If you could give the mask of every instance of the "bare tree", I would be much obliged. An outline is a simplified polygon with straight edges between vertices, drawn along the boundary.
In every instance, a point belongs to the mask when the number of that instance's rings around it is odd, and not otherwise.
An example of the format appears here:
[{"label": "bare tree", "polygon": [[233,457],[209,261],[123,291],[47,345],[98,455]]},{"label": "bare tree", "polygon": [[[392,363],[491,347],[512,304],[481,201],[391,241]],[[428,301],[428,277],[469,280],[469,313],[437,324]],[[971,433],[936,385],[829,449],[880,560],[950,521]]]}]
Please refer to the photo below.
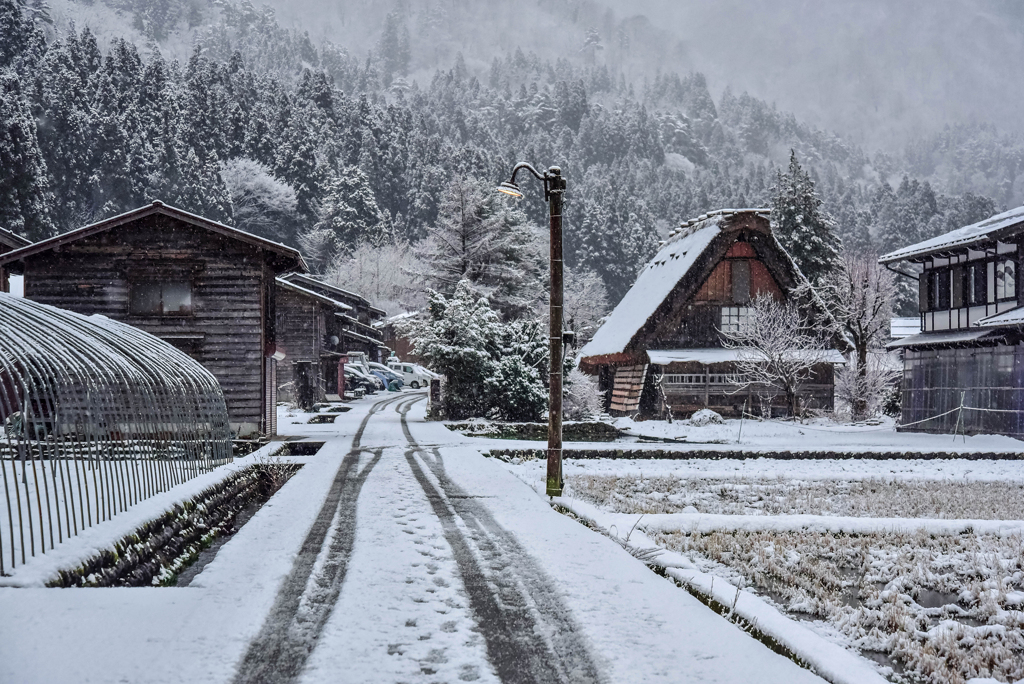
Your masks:
[{"label": "bare tree", "polygon": [[[572,269],[567,267],[565,271],[564,292],[564,315],[566,329],[576,333],[576,345],[583,345],[591,339],[600,325],[602,317],[608,315],[609,305],[606,289],[599,275],[593,271]],[[547,304],[545,300],[543,314],[547,315]]]},{"label": "bare tree", "polygon": [[403,240],[383,240],[379,241],[363,241],[350,253],[336,255],[327,271],[328,281],[337,286],[357,292],[367,298],[376,306],[393,314],[422,309],[426,304],[426,297],[421,277],[417,274],[422,267],[409,243]]},{"label": "bare tree", "polygon": [[875,254],[845,252],[840,267],[823,278],[817,290],[832,318],[822,322],[848,341],[852,349],[847,367],[841,371],[837,388],[842,398],[849,402],[854,420],[867,418],[877,407],[879,397],[892,380],[893,370],[887,367],[879,352],[888,338],[895,288],[894,275],[879,264]]},{"label": "bare tree", "polygon": [[813,376],[814,367],[828,361],[828,351],[818,327],[806,318],[795,301],[776,301],[770,294],[760,294],[751,302],[747,319],[735,328],[720,330],[725,348],[740,351],[736,366],[737,383],[745,386],[764,386],[783,393],[794,417],[800,414],[799,400],[802,386]]}]

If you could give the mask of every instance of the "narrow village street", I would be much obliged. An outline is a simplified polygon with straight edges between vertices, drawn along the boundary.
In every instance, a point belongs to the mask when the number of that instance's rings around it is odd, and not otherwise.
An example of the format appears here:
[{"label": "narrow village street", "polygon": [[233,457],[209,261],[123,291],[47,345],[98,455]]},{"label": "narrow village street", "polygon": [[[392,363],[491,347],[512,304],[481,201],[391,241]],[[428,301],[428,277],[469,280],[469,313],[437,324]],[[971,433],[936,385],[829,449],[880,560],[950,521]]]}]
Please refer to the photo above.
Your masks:
[{"label": "narrow village street", "polygon": [[311,425],[282,418],[281,432],[327,442],[316,456],[290,458],[305,465],[232,539],[187,587],[88,590],[0,589],[0,641],[9,655],[0,664],[0,682],[173,682],[447,682],[470,681],[531,682],[808,682],[821,680],[770,650],[623,551],[617,544],[556,512],[528,486],[441,425],[424,421],[425,395],[407,391],[397,396],[361,400],[333,424]]}]

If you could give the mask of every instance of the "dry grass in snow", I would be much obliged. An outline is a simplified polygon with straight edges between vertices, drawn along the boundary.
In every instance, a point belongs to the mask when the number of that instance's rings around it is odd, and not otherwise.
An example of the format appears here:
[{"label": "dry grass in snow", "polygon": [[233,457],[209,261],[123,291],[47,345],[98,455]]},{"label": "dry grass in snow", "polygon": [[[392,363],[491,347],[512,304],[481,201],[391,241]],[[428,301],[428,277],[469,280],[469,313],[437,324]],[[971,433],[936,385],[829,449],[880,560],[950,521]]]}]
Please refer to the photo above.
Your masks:
[{"label": "dry grass in snow", "polygon": [[863,479],[859,480],[801,480],[756,478],[648,477],[575,474],[566,477],[574,494],[607,510],[622,513],[680,513],[692,505],[699,513],[741,515],[784,515],[803,514],[836,516],[1011,520],[1024,519],[1024,484],[946,480]]},{"label": "dry grass in snow", "polygon": [[906,683],[959,684],[972,677],[991,677],[1012,683],[1024,676],[1024,544],[1020,536],[1002,538],[970,534],[950,536],[890,533],[852,536],[817,533],[725,532],[700,535],[681,533],[653,535],[658,544],[686,555],[700,568],[765,595],[791,614],[821,620],[861,651],[888,654],[896,663],[893,680]]}]

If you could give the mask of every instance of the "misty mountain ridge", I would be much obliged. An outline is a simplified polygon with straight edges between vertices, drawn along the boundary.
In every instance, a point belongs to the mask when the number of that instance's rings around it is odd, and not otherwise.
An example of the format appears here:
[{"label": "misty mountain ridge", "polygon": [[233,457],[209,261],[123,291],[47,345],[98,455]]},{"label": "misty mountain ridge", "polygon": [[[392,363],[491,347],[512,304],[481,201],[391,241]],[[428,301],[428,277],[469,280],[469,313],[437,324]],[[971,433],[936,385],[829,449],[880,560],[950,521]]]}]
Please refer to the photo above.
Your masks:
[{"label": "misty mountain ridge", "polygon": [[[1018,4],[1000,1],[930,2],[900,9],[880,0],[838,10],[835,3],[763,2],[756,0],[709,5],[659,2],[604,3],[593,0],[539,4],[409,0],[390,4],[365,1],[273,0],[266,4],[208,2],[204,0],[95,0],[91,3],[56,0],[50,8],[57,25],[89,25],[102,44],[120,35],[139,46],[161,50],[168,59],[186,60],[197,41],[222,55],[244,40],[245,29],[224,31],[225,14],[249,15],[249,28],[275,35],[272,40],[324,46],[361,61],[379,50],[388,14],[399,13],[408,34],[409,62],[404,82],[429,83],[437,71],[450,69],[460,54],[467,72],[486,82],[495,59],[506,59],[519,51],[537,60],[608,67],[616,93],[632,84],[635,96],[654,108],[675,105],[656,89],[662,74],[708,72],[707,88],[719,105],[743,88],[757,100],[757,118],[769,121],[773,140],[754,140],[752,152],[784,166],[790,149],[810,139],[835,138],[827,147],[865,147],[852,155],[866,158],[862,172],[847,168],[848,178],[897,183],[905,172],[956,194],[967,191],[993,196],[1004,206],[1024,203],[1024,183],[1019,178],[1024,161],[1017,94],[1007,86],[1024,57],[1024,41],[1020,41],[1024,12]],[[885,66],[862,47],[865,34],[874,26],[891,35],[917,18],[928,24],[901,35],[917,46],[931,40],[927,65],[888,73],[889,78],[908,87],[895,94],[879,72]],[[971,100],[966,109],[958,97],[936,112],[936,88],[914,91],[927,77],[950,69],[965,72],[959,83],[973,83],[984,70],[988,96]],[[331,68],[300,48],[294,58],[275,63],[255,49],[246,59],[286,78],[295,79],[303,66]],[[986,36],[984,61],[959,59],[962,53],[935,54],[955,40],[949,34],[956,15],[974,25],[956,31],[973,39],[963,50],[976,46],[978,33]],[[828,31],[831,39],[860,42],[854,53],[837,48],[825,56],[811,19],[845,31]],[[794,78],[785,74],[813,68],[833,70],[793,98]],[[855,61],[853,78],[835,78],[842,57]],[[738,38],[721,41],[717,31],[700,28],[732,27]],[[742,60],[716,58],[739,51],[748,56]],[[807,149],[812,167],[823,156]],[[555,74],[524,74],[522,78],[554,78]],[[893,38],[881,41],[889,54],[893,53]],[[787,113],[771,103],[794,103]],[[755,17],[763,17],[769,24],[752,26]],[[676,33],[671,28],[682,21],[687,29]],[[210,45],[216,39],[224,41],[219,49]],[[1005,76],[1002,86],[990,82]],[[603,104],[601,92],[592,97]]]},{"label": "misty mountain ridge", "polygon": [[[405,3],[393,9],[347,2],[346,31],[359,33],[358,48],[283,27],[273,9],[244,2],[121,0],[83,4],[64,1],[51,7],[52,26],[25,18],[26,37],[11,63],[21,81],[5,90],[17,124],[39,142],[21,157],[39,161],[23,175],[37,180],[16,189],[8,227],[38,237],[69,229],[157,198],[303,248],[316,263],[383,232],[400,240],[420,241],[437,219],[439,194],[455,173],[500,180],[518,159],[563,166],[570,181],[566,213],[567,263],[600,276],[613,300],[621,296],[673,223],[721,207],[763,205],[791,149],[812,173],[843,240],[850,248],[884,251],[970,223],[1023,199],[1024,145],[1013,135],[983,124],[954,124],[904,147],[873,152],[749,94],[725,88],[716,96],[702,72],[668,70],[664,53],[680,52],[646,17],[619,18],[600,3],[563,3],[490,13],[482,3]],[[527,17],[552,29],[525,49],[517,44],[516,20]],[[542,216],[541,199],[527,196],[524,215]],[[48,37],[43,43],[28,35],[43,28]]]}]

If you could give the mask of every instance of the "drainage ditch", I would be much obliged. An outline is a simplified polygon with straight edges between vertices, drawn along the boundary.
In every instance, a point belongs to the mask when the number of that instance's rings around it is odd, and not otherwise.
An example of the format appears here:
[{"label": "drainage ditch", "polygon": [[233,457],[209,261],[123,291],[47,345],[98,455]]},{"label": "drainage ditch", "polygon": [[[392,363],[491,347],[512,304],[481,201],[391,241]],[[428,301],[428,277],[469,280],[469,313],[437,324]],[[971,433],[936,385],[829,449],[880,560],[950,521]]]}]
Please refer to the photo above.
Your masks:
[{"label": "drainage ditch", "polygon": [[[203,567],[209,562],[223,543],[235,533],[301,468],[301,464],[286,463],[275,460],[266,460],[245,468],[188,500],[178,504],[158,518],[143,525],[113,545],[75,568],[60,571],[56,577],[46,584],[50,587],[109,587],[176,586],[181,575],[200,558],[204,551],[213,551],[204,557]],[[184,578],[187,584],[200,568]],[[214,548],[216,540],[223,541]]]}]

